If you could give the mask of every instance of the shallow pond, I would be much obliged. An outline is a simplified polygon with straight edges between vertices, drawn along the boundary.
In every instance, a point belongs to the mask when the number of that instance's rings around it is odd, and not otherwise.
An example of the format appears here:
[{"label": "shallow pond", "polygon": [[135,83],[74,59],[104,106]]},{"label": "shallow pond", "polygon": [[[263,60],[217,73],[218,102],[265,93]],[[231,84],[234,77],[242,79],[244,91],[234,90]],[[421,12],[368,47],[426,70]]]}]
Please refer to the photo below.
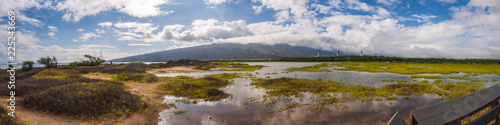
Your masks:
[{"label": "shallow pond", "polygon": [[[308,104],[313,102],[306,93],[304,98],[300,99],[286,100],[281,100],[275,105],[266,107],[265,104],[261,103],[262,99],[255,101],[255,103],[248,103],[249,98],[258,98],[265,94],[265,90],[255,88],[249,85],[253,81],[249,78],[236,78],[233,85],[221,88],[225,92],[233,95],[233,97],[213,102],[200,101],[196,104],[185,104],[180,102],[176,102],[177,109],[171,108],[160,113],[159,124],[166,125],[170,124],[174,125],[183,124],[324,124],[347,123],[357,124],[358,123],[369,123],[378,124],[387,122],[396,111],[402,114],[404,118],[407,118],[410,111],[417,108],[443,101],[437,100],[432,95],[412,96],[408,100],[386,101],[349,101],[342,103],[348,109],[339,109],[332,106],[324,110],[318,111],[310,108]],[[386,79],[413,81],[429,80],[431,83],[434,79],[412,78],[408,75],[404,75],[393,73],[376,73],[349,71],[342,71],[334,70],[331,72],[304,72],[300,71],[290,72],[284,70],[290,67],[299,67],[315,65],[321,63],[269,62],[251,62],[250,65],[262,65],[269,66],[252,72],[240,72],[243,73],[250,73],[259,78],[276,78],[285,77],[300,78],[318,80],[333,80],[341,83],[354,85],[359,84],[371,86],[380,86],[386,84],[393,84],[396,82],[381,82]],[[201,73],[178,73],[162,74],[156,75],[162,77],[185,76],[203,77],[204,75],[236,72],[238,71],[213,71]],[[484,82],[486,86],[500,83],[499,81],[492,82],[492,79],[500,79],[500,75],[476,75],[478,76],[469,76],[474,79],[483,79],[489,82]],[[443,81],[448,82],[466,81],[467,80],[451,79],[447,77],[452,76],[463,76],[468,74],[459,73],[451,75],[425,74],[430,75],[441,76]],[[300,104],[294,108],[279,112],[267,113],[269,111],[275,111],[291,102],[297,102]],[[164,103],[173,102],[178,98],[170,96],[165,96]],[[186,110],[187,112],[181,115],[176,115],[172,112],[177,110]],[[334,69],[339,67],[326,67],[324,68]]]}]

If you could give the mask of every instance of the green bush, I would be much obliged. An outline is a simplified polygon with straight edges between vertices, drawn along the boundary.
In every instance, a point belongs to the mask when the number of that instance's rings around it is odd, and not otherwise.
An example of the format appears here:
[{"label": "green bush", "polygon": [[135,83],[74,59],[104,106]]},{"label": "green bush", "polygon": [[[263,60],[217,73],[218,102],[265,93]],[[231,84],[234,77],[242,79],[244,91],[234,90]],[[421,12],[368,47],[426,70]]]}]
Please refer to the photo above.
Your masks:
[{"label": "green bush", "polygon": [[2,106],[1,108],[0,106],[0,124],[3,125],[17,125],[20,123],[16,122],[16,120],[14,119],[15,118],[8,115],[6,114],[8,114],[8,110],[6,109]]},{"label": "green bush", "polygon": [[56,114],[62,114],[84,118],[89,116],[91,117],[109,113],[113,113],[124,116],[130,114],[130,112],[137,111],[146,107],[145,103],[141,101],[139,97],[130,93],[125,91],[120,85],[99,82],[97,83],[78,83],[55,86],[37,93],[28,95],[19,103],[30,108],[42,111],[47,111]]},{"label": "green bush", "polygon": [[38,60],[36,61],[39,63],[46,65],[47,68],[57,68],[58,63],[56,58],[54,57],[50,58],[50,56],[46,56],[48,57],[42,57]]},{"label": "green bush", "polygon": [[69,64],[69,66],[73,67],[78,66],[98,66],[103,63],[105,62],[105,60],[98,57],[96,57],[88,55],[84,55],[84,57],[88,58],[88,60],[80,61],[81,62],[75,61]]},{"label": "green bush", "polygon": [[20,70],[25,71],[29,71],[33,69],[33,66],[34,62],[32,61],[23,61],[22,64],[22,69]]},{"label": "green bush", "polygon": [[111,68],[106,68],[101,70],[102,73],[111,73],[115,74],[124,73],[145,73],[147,69],[148,70],[150,69],[149,66],[141,62],[136,62],[134,63],[130,63],[123,65]]},{"label": "green bush", "polygon": [[157,76],[152,74],[136,73],[122,73],[113,78],[114,80],[123,81],[133,81],[146,83],[150,83],[158,81],[158,77]]}]

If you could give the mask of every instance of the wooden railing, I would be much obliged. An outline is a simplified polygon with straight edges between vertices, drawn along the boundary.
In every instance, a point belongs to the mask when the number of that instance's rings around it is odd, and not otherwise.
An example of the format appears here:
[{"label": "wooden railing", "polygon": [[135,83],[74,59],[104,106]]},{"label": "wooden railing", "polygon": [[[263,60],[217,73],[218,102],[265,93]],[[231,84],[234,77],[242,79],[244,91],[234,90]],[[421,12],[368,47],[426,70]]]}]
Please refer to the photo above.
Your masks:
[{"label": "wooden railing", "polygon": [[[499,106],[500,92],[500,85],[495,85],[480,91],[461,97],[441,103],[436,104],[424,107],[417,109],[411,111],[410,116],[410,125],[414,125],[418,124],[425,125],[440,125],[444,124],[453,125],[457,125],[462,124],[461,122],[462,120],[471,116],[486,108],[491,107],[491,110],[477,118],[466,124],[480,125],[488,123],[495,120],[496,124],[499,122],[499,118],[500,110]],[[390,123],[396,121],[401,121],[393,119],[402,119],[401,117],[397,118],[397,112],[388,124],[399,124],[397,123]]]}]

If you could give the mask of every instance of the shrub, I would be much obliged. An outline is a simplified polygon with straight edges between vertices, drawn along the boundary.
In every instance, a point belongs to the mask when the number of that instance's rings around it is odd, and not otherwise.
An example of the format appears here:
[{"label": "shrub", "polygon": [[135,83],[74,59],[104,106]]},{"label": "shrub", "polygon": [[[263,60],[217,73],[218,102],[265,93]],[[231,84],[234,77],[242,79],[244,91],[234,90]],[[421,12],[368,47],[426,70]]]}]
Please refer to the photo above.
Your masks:
[{"label": "shrub", "polygon": [[42,57],[38,60],[36,61],[39,63],[43,64],[48,68],[57,68],[58,63],[56,58],[54,57],[50,58],[50,56],[46,56],[48,57]]},{"label": "shrub", "polygon": [[31,94],[24,97],[21,104],[31,108],[43,111],[47,111],[56,114],[63,114],[73,116],[82,117],[84,118],[88,116],[97,116],[108,113],[114,113],[120,115],[127,115],[131,112],[139,110],[146,106],[140,99],[139,97],[130,93],[125,91],[120,85],[111,84],[102,82],[96,83],[79,83],[55,86],[35,94]]},{"label": "shrub", "polygon": [[76,71],[64,69],[47,69],[38,73],[33,76],[35,78],[47,78],[64,79],[75,79],[80,77],[77,73]]},{"label": "shrub", "polygon": [[116,74],[123,73],[144,73],[149,69],[148,65],[145,64],[140,62],[135,62],[137,63],[130,63],[123,65],[111,68],[107,68],[102,70],[101,72],[104,73],[112,73]]},{"label": "shrub", "polygon": [[2,106],[1,108],[0,106],[0,124],[3,125],[17,125],[20,123],[16,122],[16,121],[13,117],[6,115],[8,114],[8,110],[6,109]]},{"label": "shrub", "polygon": [[89,59],[87,60],[86,60],[78,62],[76,61],[69,64],[69,66],[73,67],[78,66],[98,66],[103,63],[105,62],[105,60],[98,57],[96,57],[89,55],[85,55],[83,56]]},{"label": "shrub", "polygon": [[29,71],[33,69],[33,66],[34,62],[32,61],[23,61],[22,64],[22,69],[20,70],[25,71]]},{"label": "shrub", "polygon": [[135,73],[122,73],[124,74],[120,74],[112,79],[115,79],[113,80],[126,81],[133,81],[146,83],[150,83],[158,81],[158,77],[155,75],[151,74]]}]

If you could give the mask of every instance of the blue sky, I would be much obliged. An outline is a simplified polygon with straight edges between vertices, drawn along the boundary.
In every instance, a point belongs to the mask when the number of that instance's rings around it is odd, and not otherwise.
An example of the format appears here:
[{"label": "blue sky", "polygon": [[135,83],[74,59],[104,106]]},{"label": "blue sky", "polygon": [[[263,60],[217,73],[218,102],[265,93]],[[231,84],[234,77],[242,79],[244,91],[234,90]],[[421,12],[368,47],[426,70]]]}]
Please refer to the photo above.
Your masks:
[{"label": "blue sky", "polygon": [[[88,54],[98,56],[108,60],[128,56],[158,51],[217,43],[253,43],[274,44],[285,43],[296,46],[305,46],[325,50],[339,50],[349,52],[364,51],[365,54],[410,57],[484,58],[500,59],[500,1],[496,0],[332,0],[192,0],[78,0],[56,1],[28,0],[2,0],[0,4],[1,29],[5,33],[7,29],[7,12],[12,9],[16,12],[18,45],[17,50],[17,61],[36,60],[42,56],[56,56],[60,62],[69,62],[83,59],[83,55]],[[7,34],[0,34],[1,63],[7,61]]]}]

